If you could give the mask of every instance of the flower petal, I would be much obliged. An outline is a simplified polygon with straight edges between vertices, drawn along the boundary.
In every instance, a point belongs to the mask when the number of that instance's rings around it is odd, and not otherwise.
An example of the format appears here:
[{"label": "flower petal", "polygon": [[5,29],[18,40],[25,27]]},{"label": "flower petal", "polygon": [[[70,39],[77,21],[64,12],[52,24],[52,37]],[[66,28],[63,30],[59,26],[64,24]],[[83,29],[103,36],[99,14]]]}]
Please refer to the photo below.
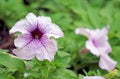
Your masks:
[{"label": "flower petal", "polygon": [[29,13],[26,17],[26,19],[29,23],[31,26],[36,27],[37,27],[37,18],[33,13]]},{"label": "flower petal", "polygon": [[22,48],[14,49],[13,52],[15,55],[22,59],[29,60],[33,59],[35,56],[35,49],[31,47],[28,45]]},{"label": "flower petal", "polygon": [[112,50],[112,49],[109,43],[107,42],[109,41],[104,41],[103,43],[99,44],[100,45],[96,48],[100,51],[102,51],[101,54],[107,54],[111,52]]},{"label": "flower petal", "polygon": [[[29,60],[33,59],[36,55],[37,54],[36,51],[38,48],[40,43],[38,39],[34,39],[32,40],[25,45],[24,47],[16,49],[13,50],[13,53],[22,59]],[[27,39],[26,37],[25,41]],[[21,39],[21,38],[20,37],[20,39]],[[18,43],[18,45],[19,45],[19,44]]]},{"label": "flower petal", "polygon": [[48,59],[50,61],[52,61],[54,58],[54,56],[57,50],[57,44],[55,40],[54,39],[50,39],[45,36],[44,35],[41,39],[41,43],[39,49],[37,51],[37,56],[36,56],[39,60]]},{"label": "flower petal", "polygon": [[63,37],[64,35],[64,34],[60,28],[58,28],[60,27],[55,24],[50,24],[49,26],[49,30],[45,30],[47,31],[46,34],[47,35],[50,37],[54,36],[52,37],[56,38]]},{"label": "flower petal", "polygon": [[92,41],[93,40],[88,40],[86,43],[86,48],[90,50],[91,53],[97,56],[101,56],[100,55],[102,51],[99,51],[94,45]]},{"label": "flower petal", "polygon": [[86,76],[82,79],[106,79],[100,76]]},{"label": "flower petal", "polygon": [[33,39],[30,34],[26,34],[22,35],[18,37],[14,40],[14,43],[16,47],[21,48],[25,46]]},{"label": "flower petal", "polygon": [[[35,52],[39,49],[40,43],[40,41],[38,39],[34,39],[32,40],[23,47],[21,48],[15,49],[14,48],[13,53],[22,59],[29,60],[33,59],[37,54],[37,52]],[[19,44],[18,43],[18,45],[19,45]]]},{"label": "flower petal", "polygon": [[102,28],[101,30],[99,29],[97,29],[93,31],[95,33],[91,33],[91,34],[92,37],[90,37],[96,39],[96,41],[102,41],[100,42],[107,41],[108,40],[107,33],[108,35],[108,31],[107,27]]},{"label": "flower petal", "polygon": [[21,32],[23,34],[29,33],[30,32],[36,28],[37,26],[37,18],[33,13],[29,13],[26,17],[26,19],[21,20],[16,23],[12,28],[10,31],[10,34],[17,32]]},{"label": "flower petal", "polygon": [[9,33],[11,34],[17,32],[21,32],[23,34],[29,33],[29,32],[26,27],[25,24],[26,24],[26,20],[24,19],[19,21],[10,29]]},{"label": "flower petal", "polygon": [[117,63],[117,62],[113,60],[107,55],[101,55],[100,58],[99,64],[100,68],[104,69],[108,71],[113,70],[115,67]]},{"label": "flower petal", "polygon": [[88,39],[90,36],[90,30],[89,29],[81,28],[77,28],[75,31],[76,34],[80,34],[86,36]]},{"label": "flower petal", "polygon": [[50,23],[52,22],[50,17],[42,16],[40,16],[36,19],[38,19],[38,24],[39,22],[43,24]]},{"label": "flower petal", "polygon": [[48,37],[52,37],[52,36],[56,38],[63,37],[64,35],[64,34],[60,28],[58,27],[60,26],[55,25],[57,24],[51,23],[51,19],[47,17],[44,17],[43,21],[42,23],[42,18],[38,18],[38,27],[40,31],[48,36]]}]

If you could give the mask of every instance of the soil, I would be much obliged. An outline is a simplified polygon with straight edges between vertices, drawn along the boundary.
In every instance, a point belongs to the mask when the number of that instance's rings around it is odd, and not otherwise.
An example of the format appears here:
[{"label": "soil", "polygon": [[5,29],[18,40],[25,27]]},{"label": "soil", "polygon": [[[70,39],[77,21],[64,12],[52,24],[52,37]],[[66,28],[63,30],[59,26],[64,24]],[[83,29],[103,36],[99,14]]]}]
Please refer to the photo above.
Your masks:
[{"label": "soil", "polygon": [[10,51],[14,48],[15,48],[14,44],[13,40],[14,42],[14,39],[12,35],[9,35],[9,28],[8,30],[7,26],[4,21],[0,19],[0,49],[6,49]]}]

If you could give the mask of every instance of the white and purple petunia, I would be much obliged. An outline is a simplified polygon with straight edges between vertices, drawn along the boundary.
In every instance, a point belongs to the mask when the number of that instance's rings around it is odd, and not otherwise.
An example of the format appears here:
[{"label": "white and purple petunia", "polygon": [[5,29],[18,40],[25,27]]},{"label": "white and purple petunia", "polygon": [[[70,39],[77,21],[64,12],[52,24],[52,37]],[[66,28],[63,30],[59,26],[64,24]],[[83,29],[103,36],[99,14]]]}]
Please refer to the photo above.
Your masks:
[{"label": "white and purple petunia", "polygon": [[17,37],[14,41],[14,43],[17,48],[15,49],[13,49],[13,53],[17,56],[21,58],[26,60],[30,60],[34,58],[35,57],[39,60],[49,59],[47,60],[52,61],[54,58],[54,56],[57,50],[57,42],[53,39],[56,38],[63,37],[64,35],[64,34],[60,28],[56,24],[52,23],[51,18],[49,17],[44,16],[40,16],[36,17],[33,13],[29,13],[26,17],[26,18],[19,21],[11,28],[10,33],[11,34],[16,32],[20,32],[21,34],[21,35]]},{"label": "white and purple petunia", "polygon": [[116,65],[116,61],[112,60],[108,55],[112,50],[110,44],[109,44],[107,35],[108,33],[108,29],[109,28],[105,27],[101,29],[92,30],[83,28],[77,28],[75,32],[77,33],[75,34],[80,34],[85,36],[89,39],[86,41],[86,47],[89,51],[90,49],[90,52],[98,57],[100,57],[99,65],[100,67],[101,68],[106,70],[109,71],[114,69]]},{"label": "white and purple petunia", "polygon": [[104,77],[98,76],[87,76],[83,77],[83,79],[106,79]]}]

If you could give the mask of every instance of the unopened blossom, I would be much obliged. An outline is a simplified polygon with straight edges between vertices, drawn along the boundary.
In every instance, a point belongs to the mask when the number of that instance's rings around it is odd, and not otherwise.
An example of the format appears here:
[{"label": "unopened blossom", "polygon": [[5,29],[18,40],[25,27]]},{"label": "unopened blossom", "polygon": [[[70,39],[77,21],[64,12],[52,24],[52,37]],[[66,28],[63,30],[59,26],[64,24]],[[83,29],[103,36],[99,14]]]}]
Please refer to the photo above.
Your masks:
[{"label": "unopened blossom", "polygon": [[98,57],[100,57],[99,65],[100,67],[101,68],[106,70],[109,71],[114,69],[116,65],[116,62],[109,57],[108,55],[112,50],[110,45],[108,41],[108,35],[107,37],[108,32],[108,28],[107,27],[103,27],[105,28],[93,30],[82,28],[77,28],[75,32],[77,33],[75,34],[80,34],[85,36],[89,39],[86,41],[86,47],[89,51],[90,49],[90,52]]},{"label": "unopened blossom", "polygon": [[49,59],[48,60],[50,61],[54,59],[54,56],[57,50],[57,42],[53,39],[56,38],[63,37],[64,35],[61,29],[56,24],[52,23],[51,18],[49,17],[44,16],[40,16],[36,17],[33,13],[29,13],[26,17],[26,18],[19,21],[11,28],[10,33],[10,34],[14,33],[19,32],[22,34],[18,36],[14,41],[14,43],[17,48],[13,50],[13,53],[17,56],[21,58],[26,60],[30,60],[34,58],[35,57],[39,60]]},{"label": "unopened blossom", "polygon": [[106,79],[104,77],[98,76],[87,76],[83,77],[83,79]]}]

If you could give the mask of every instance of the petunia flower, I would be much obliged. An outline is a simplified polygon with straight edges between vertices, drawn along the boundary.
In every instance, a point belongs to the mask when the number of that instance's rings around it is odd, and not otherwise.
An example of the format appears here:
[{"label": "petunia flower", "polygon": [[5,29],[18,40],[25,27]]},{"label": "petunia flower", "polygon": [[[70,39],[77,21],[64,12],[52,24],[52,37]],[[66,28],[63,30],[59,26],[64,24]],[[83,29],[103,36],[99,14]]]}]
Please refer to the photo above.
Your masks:
[{"label": "petunia flower", "polygon": [[83,77],[83,79],[106,79],[104,77],[98,76],[87,76]]},{"label": "petunia flower", "polygon": [[17,56],[21,58],[26,60],[30,60],[34,58],[35,57],[39,60],[49,59],[47,60],[52,61],[54,58],[54,56],[57,50],[57,42],[53,39],[56,38],[63,37],[64,35],[61,29],[56,24],[52,23],[51,19],[49,18],[51,17],[40,16],[36,17],[33,13],[29,13],[26,17],[26,18],[19,21],[11,28],[10,33],[10,34],[14,33],[19,32],[22,34],[18,36],[14,41],[14,43],[17,48],[15,49],[13,49],[13,53]]},{"label": "petunia flower", "polygon": [[100,57],[99,65],[101,68],[106,70],[109,71],[115,68],[116,64],[116,62],[111,59],[108,55],[112,50],[110,44],[109,44],[107,35],[108,33],[108,29],[109,28],[105,27],[101,29],[92,30],[83,28],[77,28],[75,32],[77,33],[75,34],[80,34],[85,36],[89,39],[86,41],[86,47],[89,51],[90,49],[90,52],[98,57]]}]

